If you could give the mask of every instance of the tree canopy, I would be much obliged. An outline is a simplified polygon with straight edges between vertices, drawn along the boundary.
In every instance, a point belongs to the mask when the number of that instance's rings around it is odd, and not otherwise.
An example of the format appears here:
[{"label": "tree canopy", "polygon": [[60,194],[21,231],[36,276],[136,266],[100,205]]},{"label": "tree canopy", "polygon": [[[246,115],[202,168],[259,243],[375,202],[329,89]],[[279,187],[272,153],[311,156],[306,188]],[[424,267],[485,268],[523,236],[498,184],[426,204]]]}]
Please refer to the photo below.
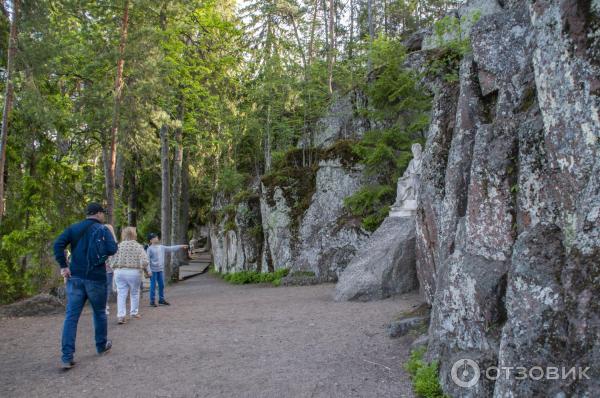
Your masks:
[{"label": "tree canopy", "polygon": [[[373,118],[393,121],[383,130],[370,132],[352,148],[377,178],[375,184],[348,201],[349,211],[366,218],[367,229],[377,225],[390,198],[392,185],[410,158],[407,149],[427,123],[428,96],[419,89],[416,76],[402,67],[404,52],[401,41],[416,30],[426,26],[456,5],[452,0],[254,0],[239,2],[231,0],[4,0],[0,17],[0,62],[5,121],[2,129],[5,149],[0,230],[0,301],[9,301],[55,285],[57,275],[48,248],[62,228],[81,217],[87,201],[108,202],[114,226],[137,225],[139,236],[161,229],[161,220],[168,216],[170,241],[185,241],[193,229],[208,223],[212,198],[216,192],[239,193],[250,180],[275,171],[279,159],[302,142],[308,164],[313,161],[311,145],[316,124],[335,97],[357,89],[367,94]],[[168,210],[161,212],[161,195],[164,203],[165,183],[170,198]],[[8,85],[13,99],[7,104]]]}]

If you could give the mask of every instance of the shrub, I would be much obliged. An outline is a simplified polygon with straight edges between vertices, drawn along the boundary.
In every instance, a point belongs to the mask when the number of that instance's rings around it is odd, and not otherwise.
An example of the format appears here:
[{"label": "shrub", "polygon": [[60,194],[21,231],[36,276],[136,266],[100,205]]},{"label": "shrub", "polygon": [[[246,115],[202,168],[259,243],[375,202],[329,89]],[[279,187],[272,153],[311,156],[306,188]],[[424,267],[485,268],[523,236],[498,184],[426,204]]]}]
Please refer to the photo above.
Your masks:
[{"label": "shrub", "polygon": [[425,347],[421,347],[416,349],[411,352],[410,357],[408,361],[405,365],[405,369],[413,378],[417,373],[418,369],[424,365],[423,359],[422,359],[426,349]]},{"label": "shrub", "polygon": [[410,375],[413,383],[413,388],[415,392],[419,397],[428,398],[445,398],[447,397],[442,390],[438,380],[438,362],[434,361],[428,364],[422,359],[425,352],[425,348],[421,347],[411,352],[410,358],[405,365],[405,368]]},{"label": "shrub", "polygon": [[388,185],[372,185],[363,188],[354,194],[348,197],[343,202],[352,215],[361,218],[363,228],[372,232],[378,227],[388,214],[389,210],[389,203],[393,203],[395,196],[395,190]]},{"label": "shrub", "polygon": [[248,177],[248,175],[239,172],[232,168],[224,167],[220,172],[218,179],[219,188],[227,195],[232,195],[236,193],[241,190],[245,181]]},{"label": "shrub", "polygon": [[281,278],[285,277],[289,273],[289,269],[279,269],[272,273],[263,273],[255,271],[243,271],[226,274],[223,275],[223,279],[230,283],[235,284],[243,284],[266,283],[271,283],[275,285],[275,286],[279,286],[281,282]]},{"label": "shrub", "polygon": [[431,363],[420,367],[413,379],[414,390],[417,395],[427,398],[443,398],[445,397],[438,380],[438,364],[436,360]]}]

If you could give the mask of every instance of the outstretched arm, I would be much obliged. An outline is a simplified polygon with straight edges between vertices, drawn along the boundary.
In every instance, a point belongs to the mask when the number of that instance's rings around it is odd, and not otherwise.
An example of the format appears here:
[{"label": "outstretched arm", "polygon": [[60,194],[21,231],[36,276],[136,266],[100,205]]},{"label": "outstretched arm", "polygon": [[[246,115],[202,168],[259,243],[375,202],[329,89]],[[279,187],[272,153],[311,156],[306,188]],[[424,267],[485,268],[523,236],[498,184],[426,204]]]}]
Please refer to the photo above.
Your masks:
[{"label": "outstretched arm", "polygon": [[166,253],[169,253],[174,252],[180,250],[184,250],[188,248],[188,246],[186,245],[175,245],[171,246],[163,246]]}]

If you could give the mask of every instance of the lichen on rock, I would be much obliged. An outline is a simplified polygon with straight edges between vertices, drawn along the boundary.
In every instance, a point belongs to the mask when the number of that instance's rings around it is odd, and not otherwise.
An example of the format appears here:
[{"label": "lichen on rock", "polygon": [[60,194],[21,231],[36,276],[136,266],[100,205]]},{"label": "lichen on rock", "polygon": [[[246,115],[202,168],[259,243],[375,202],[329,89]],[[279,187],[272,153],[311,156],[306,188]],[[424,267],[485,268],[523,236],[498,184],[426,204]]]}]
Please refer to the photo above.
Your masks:
[{"label": "lichen on rock", "polygon": [[[530,4],[516,0],[503,3],[501,8],[483,15],[470,29],[471,52],[462,57],[458,86],[438,80],[427,143],[425,147],[417,219],[418,275],[423,295],[432,306],[427,358],[439,360],[440,381],[446,394],[464,397],[553,396],[597,396],[600,392],[598,373],[592,366],[600,361],[598,322],[600,308],[589,300],[598,293],[598,254],[600,250],[600,103],[596,86],[600,72],[597,51],[598,16],[588,2],[564,1],[540,1]],[[590,379],[541,381],[500,378],[496,381],[482,378],[476,386],[466,390],[452,381],[450,370],[456,359],[474,359],[483,370],[488,366],[590,366]]]}]

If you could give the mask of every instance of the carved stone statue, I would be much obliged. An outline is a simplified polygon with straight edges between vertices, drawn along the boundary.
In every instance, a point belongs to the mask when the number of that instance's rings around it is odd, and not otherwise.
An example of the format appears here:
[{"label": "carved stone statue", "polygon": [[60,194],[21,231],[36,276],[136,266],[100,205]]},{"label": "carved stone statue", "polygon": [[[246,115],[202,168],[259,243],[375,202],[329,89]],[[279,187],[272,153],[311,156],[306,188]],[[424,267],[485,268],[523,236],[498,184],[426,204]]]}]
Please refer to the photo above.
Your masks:
[{"label": "carved stone statue", "polygon": [[402,177],[398,178],[397,189],[397,196],[396,201],[392,207],[390,212],[390,216],[395,217],[413,216],[417,206],[417,192],[420,182],[420,177],[422,157],[422,150],[421,145],[417,143],[412,145],[411,149],[413,154],[413,158],[410,162]]}]

